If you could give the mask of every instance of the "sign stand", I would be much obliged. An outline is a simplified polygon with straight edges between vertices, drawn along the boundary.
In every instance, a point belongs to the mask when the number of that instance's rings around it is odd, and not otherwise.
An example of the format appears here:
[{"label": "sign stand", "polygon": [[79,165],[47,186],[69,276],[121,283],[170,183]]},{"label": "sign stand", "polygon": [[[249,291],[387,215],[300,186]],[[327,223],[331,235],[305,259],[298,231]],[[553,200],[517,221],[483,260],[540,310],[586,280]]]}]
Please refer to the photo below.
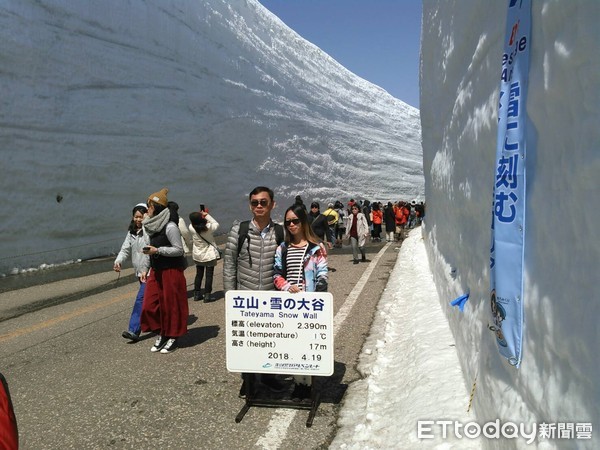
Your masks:
[{"label": "sign stand", "polygon": [[306,427],[311,427],[319,405],[321,396],[321,386],[316,385],[314,376],[310,388],[310,402],[296,401],[289,399],[268,399],[255,397],[256,392],[255,387],[256,382],[255,378],[255,374],[249,373],[243,373],[243,378],[245,385],[246,396],[245,403],[235,419],[236,424],[241,422],[245,415],[252,406],[263,407],[285,407],[295,409],[310,410],[306,423]]},{"label": "sign stand", "polygon": [[[241,373],[244,381],[245,403],[234,420],[239,424],[251,406],[281,407],[310,410],[306,426],[311,427],[322,395],[322,385],[317,378],[333,375],[334,369],[333,295],[326,292],[304,292],[294,293],[275,291],[251,291],[231,290],[226,293],[226,362],[228,371]],[[260,374],[303,376],[311,376],[310,398],[293,400],[283,394],[268,396],[256,378]]]}]

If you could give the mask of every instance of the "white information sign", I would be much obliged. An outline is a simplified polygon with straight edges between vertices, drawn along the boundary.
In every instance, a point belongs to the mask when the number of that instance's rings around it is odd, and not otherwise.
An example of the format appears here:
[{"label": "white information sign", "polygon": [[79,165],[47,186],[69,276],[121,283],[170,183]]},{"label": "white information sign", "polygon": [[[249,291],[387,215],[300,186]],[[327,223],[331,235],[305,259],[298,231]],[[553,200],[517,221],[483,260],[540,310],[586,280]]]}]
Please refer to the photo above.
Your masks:
[{"label": "white information sign", "polygon": [[333,295],[326,292],[307,292],[294,294],[280,291],[236,291],[226,292],[226,355],[227,369],[232,372],[266,373],[281,374],[331,376],[334,370],[333,317]]}]

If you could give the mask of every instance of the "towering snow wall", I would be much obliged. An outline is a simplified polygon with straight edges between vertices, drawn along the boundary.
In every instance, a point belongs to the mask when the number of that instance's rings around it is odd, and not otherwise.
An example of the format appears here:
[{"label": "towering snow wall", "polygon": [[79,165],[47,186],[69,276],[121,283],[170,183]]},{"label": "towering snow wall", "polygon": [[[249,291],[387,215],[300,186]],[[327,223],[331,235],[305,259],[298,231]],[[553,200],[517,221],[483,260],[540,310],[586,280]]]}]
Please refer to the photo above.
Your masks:
[{"label": "towering snow wall", "polygon": [[[425,237],[434,278],[454,334],[469,390],[477,377],[474,408],[478,421],[499,420],[531,423],[593,423],[593,442],[582,440],[548,440],[548,447],[569,448],[600,448],[599,330],[600,298],[598,292],[600,244],[597,231],[600,220],[599,206],[600,140],[600,38],[598,23],[600,3],[594,0],[533,1],[528,111],[527,195],[524,276],[525,325],[522,366],[517,370],[499,355],[494,334],[487,327],[493,323],[490,310],[490,228],[495,159],[501,56],[508,2],[479,0],[443,1],[424,1],[421,65],[421,113],[427,207]],[[522,445],[524,441],[487,439],[486,447],[503,449]],[[447,303],[468,291],[470,296],[463,313]]]},{"label": "towering snow wall", "polygon": [[354,197],[386,201],[421,197],[424,189],[419,111],[353,74],[315,46],[300,37],[255,0],[148,0],[85,2],[62,0],[8,0],[0,2],[0,153],[2,168],[3,216],[0,225],[2,240],[0,275],[13,267],[102,255],[118,248],[125,234],[133,206],[166,185],[185,217],[204,202],[226,231],[234,219],[248,217],[247,194],[255,186],[265,184],[275,189],[279,216],[296,195],[324,201]]}]

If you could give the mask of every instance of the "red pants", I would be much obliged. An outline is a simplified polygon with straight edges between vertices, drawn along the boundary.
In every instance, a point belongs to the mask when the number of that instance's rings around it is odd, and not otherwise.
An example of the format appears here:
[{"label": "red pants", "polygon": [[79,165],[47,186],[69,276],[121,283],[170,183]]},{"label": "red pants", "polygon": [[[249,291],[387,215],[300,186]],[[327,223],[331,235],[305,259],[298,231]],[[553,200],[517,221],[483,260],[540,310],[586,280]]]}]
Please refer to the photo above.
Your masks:
[{"label": "red pants", "polygon": [[16,418],[7,385],[5,379],[0,372],[0,449],[7,450],[18,450],[18,434]]},{"label": "red pants", "polygon": [[187,332],[188,306],[186,280],[182,269],[175,269],[151,270],[147,282],[144,295],[141,318],[141,329],[145,332],[154,332],[167,337],[178,337],[183,335]]}]

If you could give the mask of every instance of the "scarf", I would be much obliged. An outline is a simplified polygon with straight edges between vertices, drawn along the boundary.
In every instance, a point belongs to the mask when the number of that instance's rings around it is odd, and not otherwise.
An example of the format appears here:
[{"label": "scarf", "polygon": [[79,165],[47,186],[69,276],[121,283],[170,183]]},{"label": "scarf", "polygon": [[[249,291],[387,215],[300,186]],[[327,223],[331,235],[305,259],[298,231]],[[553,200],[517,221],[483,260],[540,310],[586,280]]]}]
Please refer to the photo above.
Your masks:
[{"label": "scarf", "polygon": [[142,227],[144,231],[147,235],[152,235],[160,231],[166,226],[169,221],[170,217],[170,212],[169,208],[165,208],[162,212],[155,216],[150,217],[146,217],[142,222]]}]

